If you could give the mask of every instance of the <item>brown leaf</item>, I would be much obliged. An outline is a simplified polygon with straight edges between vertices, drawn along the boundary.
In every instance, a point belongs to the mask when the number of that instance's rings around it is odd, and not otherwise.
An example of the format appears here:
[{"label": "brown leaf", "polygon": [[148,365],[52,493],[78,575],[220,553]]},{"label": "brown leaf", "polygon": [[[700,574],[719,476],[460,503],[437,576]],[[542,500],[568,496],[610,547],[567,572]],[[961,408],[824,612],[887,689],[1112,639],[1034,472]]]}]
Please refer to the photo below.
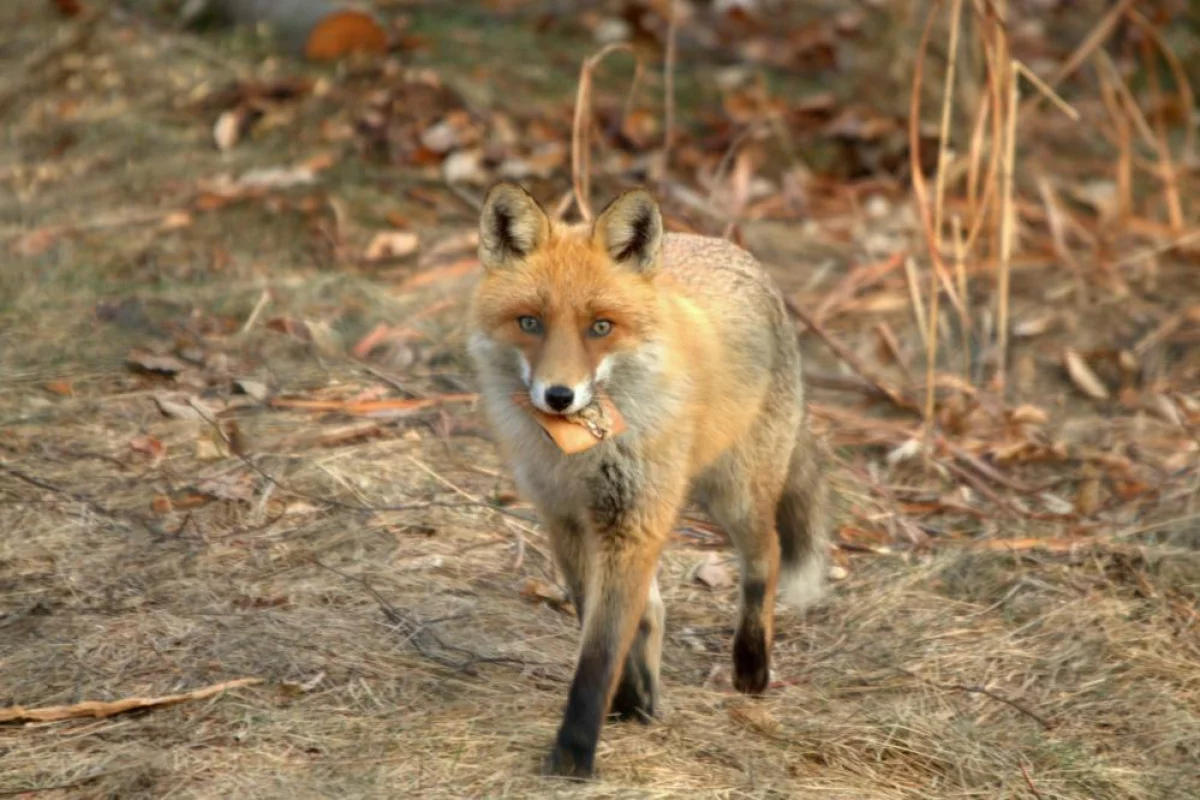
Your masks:
[{"label": "brown leaf", "polygon": [[745,704],[731,705],[728,710],[731,718],[743,726],[763,736],[774,737],[778,735],[781,728],[780,724],[767,707],[757,704]]},{"label": "brown leaf", "polygon": [[1098,400],[1109,400],[1110,394],[1107,388],[1079,353],[1073,349],[1069,348],[1064,351],[1063,357],[1065,367],[1070,378],[1077,388],[1086,395]]},{"label": "brown leaf", "polygon": [[188,227],[192,225],[194,220],[191,214],[185,211],[177,211],[167,214],[160,224],[160,230],[176,230]]},{"label": "brown leaf", "polygon": [[528,578],[521,590],[521,596],[527,600],[534,603],[543,602],[557,609],[563,608],[567,602],[567,598],[564,592],[558,587],[537,578]]},{"label": "brown leaf", "polygon": [[54,380],[46,383],[44,387],[47,391],[60,396],[74,396],[73,384],[68,380]]},{"label": "brown leaf", "polygon": [[188,369],[188,365],[173,356],[167,355],[159,355],[144,349],[136,348],[126,356],[126,363],[137,371],[167,375],[174,375]]},{"label": "brown leaf", "polygon": [[244,116],[238,108],[220,113],[213,127],[213,137],[216,147],[222,152],[230,150],[241,138],[243,131],[243,122]]},{"label": "brown leaf", "polygon": [[725,589],[733,585],[733,579],[726,565],[720,560],[716,554],[710,552],[704,561],[697,565],[692,572],[692,577],[696,582],[713,590]]},{"label": "brown leaf", "polygon": [[244,474],[227,473],[220,476],[203,480],[193,486],[196,491],[207,496],[220,500],[247,502],[253,498],[256,488],[256,482],[252,475]]},{"label": "brown leaf", "polygon": [[446,265],[429,269],[412,275],[397,287],[397,291],[405,292],[442,281],[462,277],[472,273],[479,267],[479,260],[474,257],[467,257]]},{"label": "brown leaf", "polygon": [[416,252],[419,248],[419,237],[415,233],[407,231],[384,231],[375,234],[365,251],[364,258],[367,262],[378,262],[406,257]]},{"label": "brown leaf", "polygon": [[131,439],[130,443],[130,447],[133,451],[147,455],[151,457],[151,465],[156,466],[161,460],[165,454],[166,450],[166,446],[157,438],[146,434],[142,434]]},{"label": "brown leaf", "polygon": [[270,391],[268,387],[265,383],[258,381],[246,379],[239,379],[234,382],[235,387],[241,392],[259,402],[265,402],[270,395]]}]

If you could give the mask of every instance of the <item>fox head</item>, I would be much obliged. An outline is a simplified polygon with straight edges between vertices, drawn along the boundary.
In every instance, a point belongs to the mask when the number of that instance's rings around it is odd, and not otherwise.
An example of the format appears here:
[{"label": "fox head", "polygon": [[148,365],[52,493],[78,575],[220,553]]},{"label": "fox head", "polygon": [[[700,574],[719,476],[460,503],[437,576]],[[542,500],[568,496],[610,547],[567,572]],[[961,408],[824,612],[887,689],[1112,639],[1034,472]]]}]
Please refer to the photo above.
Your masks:
[{"label": "fox head", "polygon": [[479,254],[485,273],[476,291],[473,308],[473,353],[477,362],[494,376],[499,372],[517,376],[533,405],[545,413],[571,414],[589,405],[595,394],[638,350],[652,341],[661,317],[653,278],[659,266],[663,229],[660,208],[644,189],[629,190],[610,203],[591,224],[565,225],[552,221],[532,196],[515,184],[505,182],[495,185],[488,193],[481,213]]}]

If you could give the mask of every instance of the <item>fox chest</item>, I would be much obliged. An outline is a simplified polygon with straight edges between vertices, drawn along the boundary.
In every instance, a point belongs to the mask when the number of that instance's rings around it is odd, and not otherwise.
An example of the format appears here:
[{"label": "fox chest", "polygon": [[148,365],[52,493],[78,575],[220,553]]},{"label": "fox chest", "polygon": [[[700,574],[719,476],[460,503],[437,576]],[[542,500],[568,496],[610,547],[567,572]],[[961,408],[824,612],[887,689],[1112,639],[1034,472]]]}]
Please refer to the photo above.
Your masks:
[{"label": "fox chest", "polygon": [[516,464],[515,476],[519,486],[537,505],[544,515],[587,522],[589,527],[597,533],[618,535],[629,527],[653,494],[652,482],[633,450],[624,443],[613,441],[598,446],[592,450],[570,456],[548,453],[548,459]]}]

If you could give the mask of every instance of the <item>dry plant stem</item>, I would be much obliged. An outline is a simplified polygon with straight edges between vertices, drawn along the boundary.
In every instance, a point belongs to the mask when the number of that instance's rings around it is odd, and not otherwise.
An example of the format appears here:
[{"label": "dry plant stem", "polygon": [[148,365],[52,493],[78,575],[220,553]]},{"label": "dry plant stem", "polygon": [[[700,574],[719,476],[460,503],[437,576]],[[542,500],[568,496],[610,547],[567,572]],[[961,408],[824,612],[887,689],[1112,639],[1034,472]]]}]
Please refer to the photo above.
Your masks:
[{"label": "dry plant stem", "polygon": [[1024,763],[1022,761],[1019,766],[1026,784],[1037,800],[1044,800],[1044,795],[1038,790],[1031,777]]},{"label": "dry plant stem", "polygon": [[789,298],[785,298],[785,303],[789,311],[826,343],[835,354],[897,407],[904,410],[919,411],[915,404],[898,390],[890,386],[877,377],[858,358]]},{"label": "dry plant stem", "polygon": [[1071,267],[1075,280],[1075,295],[1076,305],[1082,307],[1086,297],[1085,281],[1080,265],[1072,252],[1066,240],[1065,227],[1063,220],[1064,212],[1053,187],[1045,176],[1040,176],[1038,180],[1039,191],[1046,209],[1046,217],[1055,251],[1059,257]]},{"label": "dry plant stem", "polygon": [[[1117,22],[1137,0],[1119,0],[1093,28],[1084,40],[1046,83],[1050,89],[1054,89],[1081,66],[1093,52],[1098,50],[1108,38]],[[1042,95],[1036,95],[1026,102],[1026,107],[1019,110],[1019,114],[1024,114],[1033,109],[1040,101]]]},{"label": "dry plant stem", "polygon": [[[1157,27],[1153,25],[1136,9],[1130,9],[1128,16],[1157,46],[1167,63],[1175,80],[1180,102],[1183,120],[1188,121],[1194,119],[1195,107],[1195,97],[1186,70],[1175,53],[1164,39]],[[1196,132],[1196,125],[1185,122],[1183,151],[1180,160],[1186,165],[1193,164]]]},{"label": "dry plant stem", "polygon": [[71,705],[29,709],[18,706],[0,710],[0,723],[21,722],[51,722],[83,718],[104,718],[135,710],[167,706],[193,700],[205,699],[231,689],[260,684],[265,681],[260,678],[243,678],[224,682],[189,692],[155,697],[140,697],[108,702],[100,701],[87,701]]},{"label": "dry plant stem", "polygon": [[1096,59],[1101,66],[1099,83],[1102,99],[1115,128],[1115,144],[1119,152],[1116,168],[1117,202],[1117,217],[1122,220],[1128,217],[1132,204],[1132,171],[1133,167],[1132,144],[1129,117],[1125,111],[1114,84],[1123,86],[1119,78],[1110,77],[1116,70],[1104,54],[1100,53]]},{"label": "dry plant stem", "polygon": [[4,113],[9,105],[24,91],[31,91],[32,76],[53,60],[61,56],[77,50],[91,37],[101,19],[106,16],[109,9],[109,3],[97,3],[80,17],[69,29],[53,40],[44,44],[28,56],[14,71],[14,78],[6,85],[0,87],[0,114]]},{"label": "dry plant stem", "polygon": [[969,314],[969,288],[965,265],[966,254],[964,245],[962,220],[958,215],[954,215],[952,221],[953,241],[956,277],[959,293],[963,300],[963,308],[960,318],[960,325],[962,337],[962,354],[964,373],[964,377],[969,383],[972,361],[970,342],[971,334],[971,320]]},{"label": "dry plant stem", "polygon": [[662,167],[665,174],[670,162],[670,156],[674,141],[675,121],[675,72],[676,44],[679,12],[677,6],[677,0],[669,0],[669,18],[664,69],[664,138],[662,158]]},{"label": "dry plant stem", "polygon": [[136,514],[121,514],[111,510],[91,498],[84,495],[71,492],[32,475],[6,462],[0,462],[0,471],[4,472],[31,486],[48,491],[84,506],[96,514],[112,521],[126,525],[132,520],[154,536],[162,533],[147,521]]},{"label": "dry plant stem", "polygon": [[[1168,213],[1170,227],[1173,234],[1177,234],[1184,228],[1184,216],[1180,196],[1178,174],[1175,167],[1166,126],[1165,112],[1162,96],[1160,79],[1151,43],[1149,39],[1143,40],[1142,53],[1144,67],[1147,72],[1152,104],[1155,109],[1155,130],[1159,162],[1159,178],[1163,181],[1164,199]],[[1189,117],[1187,127],[1192,127]]]},{"label": "dry plant stem", "polygon": [[[935,186],[934,206],[934,244],[939,254],[943,251],[943,219],[945,199],[945,177],[948,164],[948,154],[956,69],[958,56],[958,42],[961,19],[962,0],[953,0],[951,8],[949,55],[943,91],[943,103],[939,138],[938,169]],[[934,418],[935,396],[935,378],[937,362],[937,331],[939,307],[938,272],[940,265],[940,256],[932,260],[929,285],[929,317],[926,335],[926,380],[925,419],[927,437],[932,430]]]},{"label": "dry plant stem", "polygon": [[399,512],[437,508],[457,508],[480,507],[527,522],[524,517],[516,513],[481,500],[451,501],[430,500],[394,505],[375,505],[359,503],[350,503],[335,499],[318,496],[299,490],[284,483],[255,463],[248,455],[234,447],[228,435],[219,423],[194,403],[189,403],[214,430],[233,455],[266,481],[285,493],[333,508],[351,511],[366,512]]},{"label": "dry plant stem", "polygon": [[1080,113],[1042,80],[1039,76],[1020,61],[1013,62],[1016,73],[1026,78],[1037,90],[1043,94],[1071,120],[1077,122],[1081,119]]},{"label": "dry plant stem", "polygon": [[[314,556],[310,559],[315,565],[347,580],[361,585],[376,601],[388,622],[402,631],[406,640],[424,657],[438,664],[472,676],[477,676],[476,665],[489,663],[518,665],[523,668],[531,666],[545,666],[514,657],[500,656],[483,656],[464,647],[448,644],[430,627],[434,623],[462,615],[456,615],[423,622],[391,605],[365,578],[348,574],[326,564]],[[465,656],[467,660],[459,661],[451,658],[443,653],[455,653]]]},{"label": "dry plant stem", "polygon": [[1015,71],[1015,60],[1010,68],[1009,102],[1007,112],[1002,188],[1001,244],[998,281],[997,340],[996,385],[1003,394],[1005,385],[1008,337],[1009,289],[1011,261],[1015,231],[1015,208],[1013,204],[1015,155],[1019,85]]},{"label": "dry plant stem", "polygon": [[[912,89],[910,96],[909,143],[910,170],[916,204],[920,214],[924,236],[933,264],[934,271],[951,301],[961,314],[961,301],[946,275],[937,233],[930,213],[928,188],[921,168],[919,155],[921,86],[923,81],[923,68],[936,11],[941,2],[937,0],[929,13],[915,57]],[[919,328],[924,332],[925,328],[922,323]]]},{"label": "dry plant stem", "polygon": [[626,43],[611,43],[586,59],[581,67],[574,114],[572,136],[572,182],[577,206],[584,221],[589,222],[595,217],[590,202],[590,159],[591,97],[595,69],[612,52],[623,51],[633,54],[637,63],[633,85],[635,89],[642,70],[642,61],[632,46]]}]

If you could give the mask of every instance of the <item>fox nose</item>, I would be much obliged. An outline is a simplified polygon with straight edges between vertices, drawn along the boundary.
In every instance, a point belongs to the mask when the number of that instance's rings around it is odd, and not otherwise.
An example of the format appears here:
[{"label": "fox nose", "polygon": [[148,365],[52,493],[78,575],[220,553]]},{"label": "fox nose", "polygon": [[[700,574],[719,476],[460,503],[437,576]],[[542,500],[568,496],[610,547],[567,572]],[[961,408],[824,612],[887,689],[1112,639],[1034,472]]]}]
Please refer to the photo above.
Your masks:
[{"label": "fox nose", "polygon": [[569,407],[574,400],[575,396],[573,389],[569,387],[561,385],[553,385],[545,389],[544,394],[544,398],[547,405],[555,411],[562,411]]}]

